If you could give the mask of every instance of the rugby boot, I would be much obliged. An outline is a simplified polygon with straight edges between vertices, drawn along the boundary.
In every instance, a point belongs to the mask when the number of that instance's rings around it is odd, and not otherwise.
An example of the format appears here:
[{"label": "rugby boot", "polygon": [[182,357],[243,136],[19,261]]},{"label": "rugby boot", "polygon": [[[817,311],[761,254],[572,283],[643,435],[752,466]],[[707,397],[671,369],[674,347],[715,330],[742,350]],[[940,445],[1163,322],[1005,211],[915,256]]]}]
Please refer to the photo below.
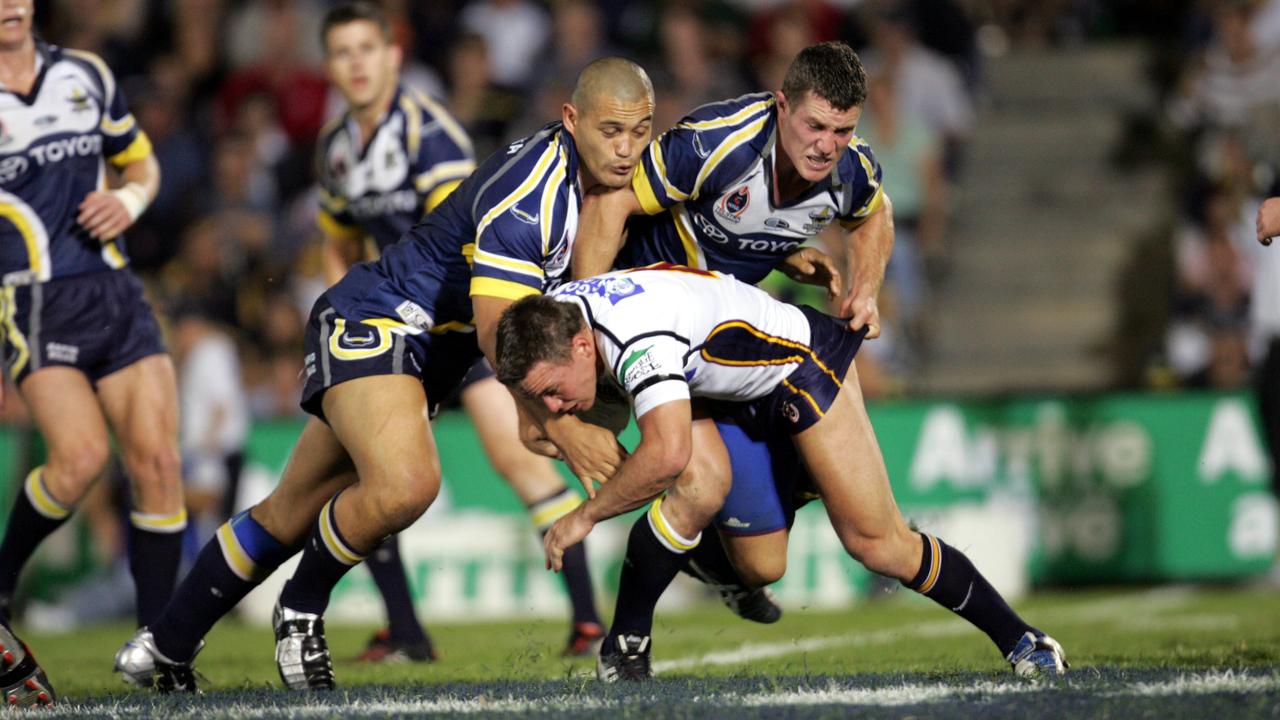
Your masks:
[{"label": "rugby boot", "polygon": [[1064,675],[1069,667],[1062,647],[1057,641],[1043,633],[1027,631],[1020,639],[1006,659],[1010,663],[1015,674],[1022,678],[1055,677]]},{"label": "rugby boot", "polygon": [[333,666],[324,631],[323,620],[320,615],[295,611],[277,603],[273,613],[273,624],[276,640],[276,662],[282,680],[288,688],[301,691],[332,690],[335,686]]},{"label": "rugby boot", "polygon": [[652,678],[650,647],[651,636],[628,635],[617,636],[614,644],[607,643],[602,647],[597,659],[597,679],[611,684],[619,681],[644,682]]},{"label": "rugby boot", "polygon": [[[186,662],[177,662],[165,656],[156,646],[153,634],[143,626],[115,655],[114,672],[120,673],[125,683],[139,687],[151,688],[161,693],[180,692],[199,692],[193,664],[194,657]],[[205,646],[202,640],[196,650],[197,654]]]},{"label": "rugby boot", "polygon": [[0,623],[0,687],[5,703],[11,707],[28,707],[49,706],[55,704],[56,696],[44,672],[27,646],[13,632],[7,625]]}]

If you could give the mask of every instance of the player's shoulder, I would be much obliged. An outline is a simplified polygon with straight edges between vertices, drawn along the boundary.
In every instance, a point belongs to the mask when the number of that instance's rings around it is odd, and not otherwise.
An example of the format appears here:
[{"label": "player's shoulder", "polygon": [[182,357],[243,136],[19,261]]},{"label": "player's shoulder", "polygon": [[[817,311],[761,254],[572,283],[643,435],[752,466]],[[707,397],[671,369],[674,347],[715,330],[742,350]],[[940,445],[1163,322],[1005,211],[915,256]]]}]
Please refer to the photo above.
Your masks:
[{"label": "player's shoulder", "polygon": [[855,135],[849,140],[847,152],[843,153],[838,164],[838,171],[841,178],[850,179],[862,178],[874,180],[878,173],[878,163],[874,151],[869,143],[859,136]]},{"label": "player's shoulder", "polygon": [[396,111],[403,113],[406,118],[406,134],[411,137],[419,131],[425,140],[442,140],[453,144],[471,154],[472,146],[469,136],[461,124],[443,103],[420,89],[401,84],[396,99]]},{"label": "player's shoulder", "polygon": [[746,94],[739,97],[705,104],[695,109],[679,122],[678,127],[701,131],[733,132],[751,124],[758,123],[772,113],[775,102],[772,92]]},{"label": "player's shoulder", "polygon": [[514,141],[494,152],[483,164],[476,174],[483,176],[485,191],[509,189],[515,186],[533,185],[548,177],[547,170],[557,163],[566,163],[573,154],[572,139],[564,129],[561,123],[557,122],[546,125],[531,135]]},{"label": "player's shoulder", "polygon": [[90,78],[105,94],[110,95],[114,91],[115,83],[114,75],[104,60],[97,54],[91,51],[61,47],[56,45],[48,44],[43,46],[43,51],[47,53],[47,58],[51,66],[60,66],[74,68]]}]

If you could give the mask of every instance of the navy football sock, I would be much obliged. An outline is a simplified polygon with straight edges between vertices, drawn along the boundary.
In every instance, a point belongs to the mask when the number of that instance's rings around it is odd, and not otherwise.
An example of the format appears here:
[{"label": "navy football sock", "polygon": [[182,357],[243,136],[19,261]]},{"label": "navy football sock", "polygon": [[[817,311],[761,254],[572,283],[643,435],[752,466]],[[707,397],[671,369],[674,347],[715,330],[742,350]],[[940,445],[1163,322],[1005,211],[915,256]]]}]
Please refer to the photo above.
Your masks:
[{"label": "navy football sock", "polygon": [[[0,596],[6,604],[12,596],[22,569],[40,543],[64,523],[70,516],[73,508],[61,504],[50,495],[43,481],[43,466],[34,469],[29,473],[24,483],[23,491],[18,493],[10,514],[3,541],[0,545]],[[2,609],[7,616],[8,608]]]},{"label": "navy football sock", "polygon": [[[594,596],[584,542],[565,549],[563,557],[562,578],[571,602],[573,623],[591,622],[599,624],[600,620],[594,601]],[[530,504],[528,508],[534,524],[542,538],[558,518],[569,513],[581,503],[581,498],[567,487],[551,496]]]},{"label": "navy football sock", "polygon": [[148,626],[155,620],[172,595],[182,554],[183,534],[187,524],[187,514],[184,508],[177,512],[166,514],[152,514],[131,512],[128,540],[128,552],[130,567],[136,590],[136,616],[139,627]]},{"label": "navy football sock", "polygon": [[301,560],[293,576],[286,583],[281,593],[280,604],[295,611],[322,615],[327,608],[333,588],[350,569],[366,558],[347,543],[337,525],[334,513],[334,504],[341,491],[323,507],[318,521],[304,547]]},{"label": "navy football sock", "polygon": [[689,540],[680,537],[670,529],[659,509],[660,501],[656,501],[645,515],[637,519],[631,531],[621,575],[613,624],[605,641],[605,647],[616,647],[616,637],[623,635],[651,636],[654,610],[660,597],[687,561],[687,552],[698,543],[701,535]]},{"label": "navy football sock", "polygon": [[189,660],[210,628],[295,551],[283,545],[268,533],[246,510],[223,525],[201,551],[194,565],[158,618],[150,625],[158,650],[170,659],[181,662]]},{"label": "navy football sock", "polygon": [[398,536],[392,535],[380,547],[368,556],[365,563],[383,599],[386,608],[390,637],[396,641],[413,645],[425,643],[427,639],[426,634],[415,613],[414,602],[399,549]]},{"label": "navy football sock", "polygon": [[926,533],[920,533],[923,539],[922,561],[920,570],[910,583],[905,584],[967,620],[989,636],[1006,657],[1025,632],[1036,630],[1017,615],[963,553]]}]

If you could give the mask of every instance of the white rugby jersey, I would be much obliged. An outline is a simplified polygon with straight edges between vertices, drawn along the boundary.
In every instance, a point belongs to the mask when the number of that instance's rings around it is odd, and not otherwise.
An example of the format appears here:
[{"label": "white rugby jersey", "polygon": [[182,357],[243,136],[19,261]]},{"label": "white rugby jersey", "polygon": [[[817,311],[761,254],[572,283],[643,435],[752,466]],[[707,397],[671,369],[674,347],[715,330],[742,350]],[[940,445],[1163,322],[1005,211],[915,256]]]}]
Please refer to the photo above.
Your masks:
[{"label": "white rugby jersey", "polygon": [[360,130],[348,111],[324,129],[317,145],[318,176],[321,188],[320,226],[329,234],[342,237],[372,236],[380,250],[394,243],[476,168],[473,151],[465,131],[443,106],[422,93],[400,86],[387,113],[382,117],[368,141],[362,147]]},{"label": "white rugby jersey", "polygon": [[90,53],[65,49],[36,40],[37,76],[30,93],[25,95],[0,87],[0,277],[4,285],[26,284],[127,266],[123,236],[101,243],[76,222],[79,205],[90,192],[107,189],[104,158],[120,168],[151,155],[151,143],[137,125],[112,74],[100,58]]},{"label": "white rugby jersey", "polygon": [[596,336],[598,350],[614,379],[632,398],[637,419],[659,404],[694,397],[742,401],[758,399],[773,391],[808,356],[811,333],[808,320],[797,307],[775,300],[760,290],[721,273],[662,264],[570,282],[552,293],[557,300],[578,303]]},{"label": "white rugby jersey", "polygon": [[828,176],[793,200],[775,205],[772,198],[777,153],[778,111],[772,93],[760,93],[702,106],[647,146],[631,185],[648,217],[633,218],[628,224],[628,235],[615,267],[633,267],[666,262],[725,272],[753,285],[765,277],[781,260],[834,221],[852,229],[883,204],[882,173],[870,147],[855,136]]}]

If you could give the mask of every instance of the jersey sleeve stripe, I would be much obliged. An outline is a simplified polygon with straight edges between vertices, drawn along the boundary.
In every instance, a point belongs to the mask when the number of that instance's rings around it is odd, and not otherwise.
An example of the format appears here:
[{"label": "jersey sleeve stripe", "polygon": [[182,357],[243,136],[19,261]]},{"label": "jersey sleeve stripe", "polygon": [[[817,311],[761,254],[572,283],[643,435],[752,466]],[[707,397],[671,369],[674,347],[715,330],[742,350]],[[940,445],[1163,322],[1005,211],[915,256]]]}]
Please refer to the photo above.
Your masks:
[{"label": "jersey sleeve stripe", "polygon": [[885,194],[882,186],[878,185],[874,194],[867,202],[864,206],[853,213],[854,218],[863,219],[869,216],[878,210],[883,204]]},{"label": "jersey sleeve stripe", "polygon": [[490,296],[515,301],[527,296],[539,294],[539,289],[511,281],[487,277],[476,276],[471,279],[470,290],[470,296]]},{"label": "jersey sleeve stripe", "polygon": [[440,183],[450,180],[463,180],[475,170],[475,162],[468,159],[441,162],[434,165],[426,172],[417,176],[414,181],[416,190],[420,192],[427,192]]},{"label": "jersey sleeve stripe", "polygon": [[673,202],[681,202],[687,200],[691,197],[669,182],[661,144],[661,138],[650,145],[652,159],[664,191],[669,199]]},{"label": "jersey sleeve stripe", "polygon": [[688,224],[687,212],[683,208],[673,207],[671,211],[673,218],[673,223],[681,240],[681,243],[685,253],[685,266],[701,269],[706,269],[705,255]]},{"label": "jersey sleeve stripe", "polygon": [[660,214],[664,209],[658,200],[645,170],[645,164],[641,163],[637,167],[632,179],[632,188],[644,212],[650,215]]},{"label": "jersey sleeve stripe", "polygon": [[716,118],[711,120],[683,122],[679,125],[695,130],[705,130],[732,126],[741,123],[754,114],[767,110],[773,105],[774,100],[771,98],[753,103],[730,115],[722,118]]},{"label": "jersey sleeve stripe", "polygon": [[548,254],[550,247],[552,226],[555,205],[559,187],[567,174],[567,161],[562,146],[559,160],[550,174],[546,183],[544,183],[540,209],[541,246],[544,257]]},{"label": "jersey sleeve stripe", "polygon": [[462,179],[455,179],[440,184],[428,194],[424,204],[424,212],[431,212],[461,185]]},{"label": "jersey sleeve stripe", "polygon": [[109,162],[117,168],[121,168],[144,159],[152,154],[152,146],[148,137],[145,132],[139,131],[133,141],[122,151],[108,158]]},{"label": "jersey sleeve stripe", "polygon": [[556,156],[559,145],[558,140],[551,144],[543,152],[532,171],[524,182],[515,190],[486,213],[477,225],[476,232],[477,239],[481,237],[484,231],[493,220],[531,192],[546,172],[551,162]]},{"label": "jersey sleeve stripe", "polygon": [[100,129],[106,134],[114,137],[118,137],[123,135],[134,129],[137,125],[135,117],[131,113],[119,120],[112,120],[104,114],[100,124]]},{"label": "jersey sleeve stripe", "polygon": [[420,148],[423,120],[421,111],[417,105],[408,97],[401,95],[399,103],[405,118],[406,149],[410,158],[416,158]]},{"label": "jersey sleeve stripe", "polygon": [[474,254],[473,259],[475,264],[488,266],[506,272],[513,272],[532,277],[541,282],[545,276],[541,267],[534,263],[505,257],[487,252],[477,247]]},{"label": "jersey sleeve stripe", "polygon": [[760,133],[768,119],[766,115],[732,133],[713,152],[698,174],[691,196],[696,198],[699,194],[701,186],[706,179],[724,159],[731,152],[744,143],[749,141]]}]

